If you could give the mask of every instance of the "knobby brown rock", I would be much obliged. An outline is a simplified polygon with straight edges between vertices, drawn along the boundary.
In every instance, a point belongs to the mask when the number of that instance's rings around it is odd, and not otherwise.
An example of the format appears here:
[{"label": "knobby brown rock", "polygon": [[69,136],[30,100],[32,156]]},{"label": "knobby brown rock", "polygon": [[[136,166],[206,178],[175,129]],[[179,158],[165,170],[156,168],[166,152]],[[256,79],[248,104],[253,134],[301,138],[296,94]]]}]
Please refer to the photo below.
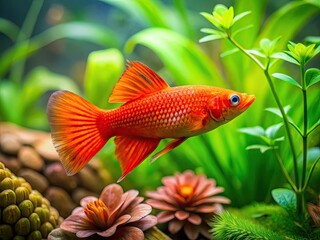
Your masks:
[{"label": "knobby brown rock", "polygon": [[107,170],[103,168],[101,163],[98,159],[94,159],[79,173],[73,176],[67,176],[59,160],[58,155],[53,146],[50,134],[45,132],[31,130],[19,127],[13,124],[5,123],[0,123],[0,162],[2,162],[14,173],[18,176],[25,178],[29,182],[33,189],[36,189],[51,201],[51,205],[57,209],[62,217],[66,217],[70,215],[71,211],[80,204],[80,199],[86,196],[98,196],[104,187],[114,181],[113,180]]}]

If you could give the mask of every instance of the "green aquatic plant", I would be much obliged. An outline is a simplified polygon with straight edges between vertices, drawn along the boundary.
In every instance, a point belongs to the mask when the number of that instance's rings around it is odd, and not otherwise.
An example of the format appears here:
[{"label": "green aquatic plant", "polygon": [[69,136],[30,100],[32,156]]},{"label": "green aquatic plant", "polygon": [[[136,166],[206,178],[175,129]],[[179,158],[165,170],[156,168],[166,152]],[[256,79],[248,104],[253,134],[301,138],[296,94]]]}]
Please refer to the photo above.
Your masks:
[{"label": "green aquatic plant", "polygon": [[79,93],[80,91],[76,83],[66,76],[55,73],[44,67],[37,67],[31,70],[27,76],[25,73],[25,66],[30,56],[55,41],[62,39],[72,39],[78,41],[90,42],[105,47],[119,47],[119,41],[116,34],[104,26],[91,23],[79,22],[68,22],[55,25],[37,34],[33,34],[36,23],[43,6],[44,0],[34,0],[31,4],[29,10],[21,27],[6,19],[0,17],[0,32],[10,39],[12,42],[9,48],[5,49],[0,58],[0,120],[13,122],[20,125],[40,129],[47,129],[45,112],[43,106],[39,103],[44,94],[48,91],[63,89],[67,89],[74,92]]},{"label": "green aquatic plant", "polygon": [[229,239],[244,240],[254,240],[258,239],[273,240],[283,240],[287,239],[298,240],[314,240],[319,239],[319,232],[313,231],[310,226],[303,230],[296,225],[293,219],[289,219],[289,214],[282,208],[276,205],[256,204],[238,209],[230,209],[218,215],[211,223],[214,239],[221,240]]},{"label": "green aquatic plant", "polygon": [[[260,149],[261,152],[272,150],[277,160],[281,170],[291,189],[276,189],[272,191],[273,197],[278,204],[288,211],[289,215],[299,222],[300,225],[304,225],[306,218],[306,204],[305,199],[307,188],[313,172],[319,160],[319,153],[315,158],[311,167],[307,170],[307,162],[311,159],[308,155],[308,140],[310,136],[320,126],[319,117],[319,112],[310,112],[308,106],[307,98],[308,90],[320,81],[320,70],[317,68],[308,68],[306,64],[320,52],[320,47],[315,44],[305,45],[301,43],[296,44],[292,42],[289,42],[287,51],[281,52],[276,51],[280,37],[273,40],[263,38],[260,42],[260,47],[256,49],[247,49],[234,38],[238,33],[247,29],[242,29],[234,31],[233,27],[236,22],[250,13],[245,12],[235,16],[232,7],[228,8],[223,5],[217,5],[214,9],[212,14],[203,13],[203,16],[211,22],[217,29],[204,29],[203,31],[210,34],[199,41],[208,41],[218,39],[226,39],[236,48],[230,52],[240,51],[252,60],[263,72],[277,105],[277,108],[268,108],[267,110],[282,118],[282,123],[270,127],[265,130],[261,126],[243,129],[241,131],[253,136],[257,136],[263,140],[264,145],[254,145],[249,147],[249,149]],[[301,91],[303,110],[299,113],[303,116],[302,123],[302,127],[293,119],[288,114],[289,107],[283,107],[276,85],[277,79],[289,84],[285,87],[293,92],[297,88]],[[285,140],[283,137],[275,137],[282,125],[284,126],[286,137],[291,153],[294,177],[292,178],[284,165],[277,142]],[[299,81],[286,74],[280,73],[271,73],[271,68],[280,59],[298,65],[301,77]],[[302,144],[302,168],[300,171],[298,166],[297,141],[294,140],[293,129],[297,132],[301,140],[298,144]]]},{"label": "green aquatic plant", "polygon": [[[128,178],[130,182],[141,189],[146,188],[144,182],[134,176],[139,176],[143,179],[148,178],[150,186],[155,186],[162,176],[176,170],[195,169],[198,173],[202,172],[211,177],[219,179],[219,184],[225,188],[225,195],[234,200],[231,204],[235,206],[242,206],[254,200],[261,201],[271,201],[270,189],[280,185],[285,180],[281,177],[272,177],[279,175],[280,171],[276,164],[266,160],[273,157],[268,150],[263,156],[254,151],[246,152],[244,148],[254,140],[252,135],[238,135],[240,140],[235,143],[235,135],[239,127],[254,126],[263,122],[267,125],[275,125],[276,117],[265,118],[265,113],[260,110],[270,106],[270,97],[269,90],[263,80],[263,72],[248,59],[239,51],[231,56],[229,50],[235,49],[232,45],[223,41],[212,44],[198,44],[186,34],[173,26],[156,25],[151,19],[153,13],[163,16],[162,7],[158,8],[144,7],[144,2],[137,0],[132,8],[128,5],[120,7],[131,17],[131,13],[135,12],[135,16],[143,11],[139,19],[149,19],[143,22],[150,27],[142,30],[130,36],[124,47],[125,52],[146,62],[150,62],[150,50],[160,59],[163,66],[158,67],[158,73],[168,79],[171,85],[199,84],[212,85],[229,88],[259,95],[258,99],[247,113],[248,117],[244,116],[209,134],[193,138],[182,144],[180,149],[163,157],[163,160],[151,165],[145,163]],[[244,43],[249,49],[257,47],[262,38],[275,38],[282,34],[282,38],[278,42],[277,49],[283,48],[288,40],[293,39],[297,32],[301,30],[316,13],[318,9],[315,5],[307,1],[289,2],[283,5],[270,14],[266,12],[266,6],[272,8],[272,1],[251,1],[249,5],[247,1],[235,1],[235,12],[252,10],[252,13],[245,16],[235,22],[236,33],[235,37],[240,43]],[[272,66],[280,72],[285,70],[285,64],[279,62]],[[195,29],[201,20],[195,18],[195,22],[189,22]],[[298,99],[292,99],[292,107],[299,104]],[[310,96],[309,102],[317,101],[316,96]],[[220,49],[227,52],[219,59]],[[291,168],[285,156],[285,168]],[[293,116],[299,118],[298,112],[294,112]],[[246,32],[237,31],[242,28],[246,28]],[[286,92],[282,91],[282,96],[286,98]],[[259,80],[259,89],[255,86]],[[249,194],[242,194],[245,190]],[[265,171],[261,172],[262,165]],[[106,2],[118,2],[106,0]],[[111,156],[106,154],[106,158]]]}]

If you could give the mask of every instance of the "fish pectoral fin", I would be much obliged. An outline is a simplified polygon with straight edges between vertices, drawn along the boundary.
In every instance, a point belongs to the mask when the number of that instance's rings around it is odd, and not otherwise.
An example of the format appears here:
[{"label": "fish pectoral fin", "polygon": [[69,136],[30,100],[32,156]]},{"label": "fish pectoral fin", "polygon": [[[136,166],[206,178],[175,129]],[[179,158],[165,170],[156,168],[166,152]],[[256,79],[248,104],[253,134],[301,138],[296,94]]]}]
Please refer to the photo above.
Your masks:
[{"label": "fish pectoral fin", "polygon": [[169,88],[169,85],[155,72],[145,65],[139,62],[128,62],[126,71],[122,75],[118,82],[115,86],[109,99],[109,102],[113,103],[122,102],[128,102],[137,99],[153,92],[159,91],[164,89]]},{"label": "fish pectoral fin", "polygon": [[115,154],[120,163],[122,174],[118,181],[119,182],[124,179],[127,174],[129,173],[136,167],[149,155],[153,152],[158,145],[160,141],[159,139],[139,138],[130,137],[124,136],[117,136],[114,141],[116,145],[116,149]]},{"label": "fish pectoral fin", "polygon": [[177,147],[187,139],[187,137],[183,137],[185,138],[181,138],[175,139],[168,143],[164,148],[165,149],[163,149],[154,155],[152,157],[150,161],[152,163],[160,157],[166,153],[172,150]]},{"label": "fish pectoral fin", "polygon": [[196,131],[201,129],[206,126],[206,125],[209,121],[210,117],[207,111],[203,110],[204,111],[195,111],[191,112],[191,124],[189,128],[190,131]]}]

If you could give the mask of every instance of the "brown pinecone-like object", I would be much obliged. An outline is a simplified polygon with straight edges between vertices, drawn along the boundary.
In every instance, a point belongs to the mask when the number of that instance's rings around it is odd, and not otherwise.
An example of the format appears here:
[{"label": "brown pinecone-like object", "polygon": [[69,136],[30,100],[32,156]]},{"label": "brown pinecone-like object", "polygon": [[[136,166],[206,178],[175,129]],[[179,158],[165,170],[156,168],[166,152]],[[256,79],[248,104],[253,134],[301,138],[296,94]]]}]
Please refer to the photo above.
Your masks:
[{"label": "brown pinecone-like object", "polygon": [[0,162],[0,240],[19,239],[31,239],[35,240],[46,239],[49,233],[60,225],[62,221],[62,219],[56,209],[51,206],[48,200],[44,198],[40,193],[32,189],[29,183],[25,181],[25,179],[17,177]]},{"label": "brown pinecone-like object", "polygon": [[51,202],[51,205],[57,209],[62,217],[66,217],[70,215],[73,209],[80,204],[80,200],[86,196],[98,196],[104,187],[114,181],[110,175],[102,166],[101,162],[96,159],[91,160],[88,165],[77,174],[73,176],[67,176],[59,160],[58,155],[55,150],[52,143],[50,134],[44,132],[31,130],[19,127],[15,125],[6,123],[0,123],[0,162],[4,163],[6,167],[19,177],[23,177],[33,188],[38,191]]}]

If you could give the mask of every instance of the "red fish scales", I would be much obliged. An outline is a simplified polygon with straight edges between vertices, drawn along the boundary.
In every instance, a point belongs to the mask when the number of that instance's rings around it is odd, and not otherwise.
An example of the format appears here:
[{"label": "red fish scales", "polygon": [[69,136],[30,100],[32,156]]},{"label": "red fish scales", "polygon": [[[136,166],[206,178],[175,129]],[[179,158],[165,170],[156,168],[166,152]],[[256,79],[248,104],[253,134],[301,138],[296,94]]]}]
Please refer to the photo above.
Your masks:
[{"label": "red fish scales", "polygon": [[108,126],[116,131],[116,135],[129,134],[136,136],[153,138],[176,137],[181,131],[181,136],[185,135],[185,130],[189,128],[192,123],[192,112],[205,111],[209,95],[209,92],[205,89],[193,87],[177,87],[158,92],[126,104],[117,109],[106,113],[105,119],[109,121]]}]

